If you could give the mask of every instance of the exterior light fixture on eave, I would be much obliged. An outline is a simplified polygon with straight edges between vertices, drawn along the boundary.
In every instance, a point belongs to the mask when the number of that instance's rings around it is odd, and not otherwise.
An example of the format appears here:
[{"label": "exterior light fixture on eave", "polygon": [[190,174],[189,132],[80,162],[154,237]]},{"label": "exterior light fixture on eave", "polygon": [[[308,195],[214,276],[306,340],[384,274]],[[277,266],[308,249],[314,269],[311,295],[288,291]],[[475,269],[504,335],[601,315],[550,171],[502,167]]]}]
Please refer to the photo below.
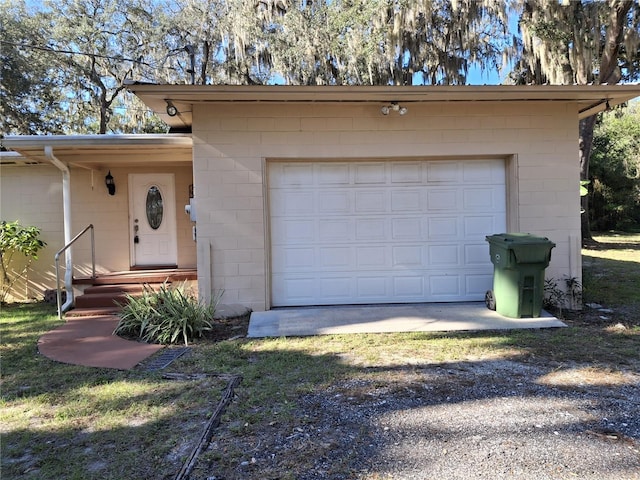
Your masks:
[{"label": "exterior light fixture on eave", "polygon": [[386,105],[381,108],[381,113],[384,115],[388,115],[392,112],[396,112],[400,115],[402,116],[408,113],[408,109],[405,107],[399,106],[401,105],[397,102],[392,102],[388,105]]}]

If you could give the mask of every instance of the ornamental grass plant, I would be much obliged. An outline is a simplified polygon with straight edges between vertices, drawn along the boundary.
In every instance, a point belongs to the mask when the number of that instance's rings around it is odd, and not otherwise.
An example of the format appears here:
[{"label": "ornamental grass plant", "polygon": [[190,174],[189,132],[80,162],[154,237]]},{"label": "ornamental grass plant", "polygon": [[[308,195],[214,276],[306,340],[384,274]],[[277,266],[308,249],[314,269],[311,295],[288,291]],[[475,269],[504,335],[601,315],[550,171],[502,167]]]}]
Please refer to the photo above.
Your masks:
[{"label": "ornamental grass plant", "polygon": [[128,337],[134,337],[149,343],[172,344],[182,342],[186,345],[195,338],[201,337],[204,333],[212,328],[212,321],[219,298],[208,304],[200,302],[195,294],[184,283],[174,286],[165,282],[156,290],[146,283],[141,297],[127,294],[127,301],[119,315],[120,320],[113,334]]}]

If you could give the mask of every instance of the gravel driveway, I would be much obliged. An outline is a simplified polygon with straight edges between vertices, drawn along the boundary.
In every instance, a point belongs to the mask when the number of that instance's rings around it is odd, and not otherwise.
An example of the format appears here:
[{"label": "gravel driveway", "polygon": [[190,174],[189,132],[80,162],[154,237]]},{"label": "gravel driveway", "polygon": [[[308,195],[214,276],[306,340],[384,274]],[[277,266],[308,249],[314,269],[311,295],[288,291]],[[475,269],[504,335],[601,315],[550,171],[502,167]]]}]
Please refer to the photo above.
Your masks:
[{"label": "gravel driveway", "polygon": [[[210,458],[222,458],[220,451],[244,451],[244,460],[236,464],[210,460],[194,472],[192,479],[368,479],[576,479],[611,480],[640,479],[640,375],[636,372],[596,372],[592,366],[501,360],[371,368],[356,378],[335,384],[326,391],[309,393],[299,399],[293,423],[279,422],[276,416],[268,427],[250,435],[236,436],[233,425],[221,426],[209,448]],[[233,418],[232,405],[227,413]]]}]

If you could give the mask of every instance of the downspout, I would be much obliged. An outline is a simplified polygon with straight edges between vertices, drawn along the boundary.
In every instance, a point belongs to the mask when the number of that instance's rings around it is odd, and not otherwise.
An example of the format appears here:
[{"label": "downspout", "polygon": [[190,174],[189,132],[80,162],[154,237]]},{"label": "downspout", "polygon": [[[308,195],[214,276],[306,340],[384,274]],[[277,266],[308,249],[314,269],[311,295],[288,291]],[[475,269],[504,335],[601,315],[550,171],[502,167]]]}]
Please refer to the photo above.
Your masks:
[{"label": "downspout", "polygon": [[[67,245],[71,242],[72,238],[71,211],[71,197],[70,174],[69,167],[54,156],[52,146],[44,146],[44,154],[62,173],[63,201],[64,244]],[[65,270],[65,280],[66,302],[62,305],[61,310],[63,312],[67,311],[74,304],[73,287],[72,281],[73,277],[72,247],[65,252],[66,267]]]}]

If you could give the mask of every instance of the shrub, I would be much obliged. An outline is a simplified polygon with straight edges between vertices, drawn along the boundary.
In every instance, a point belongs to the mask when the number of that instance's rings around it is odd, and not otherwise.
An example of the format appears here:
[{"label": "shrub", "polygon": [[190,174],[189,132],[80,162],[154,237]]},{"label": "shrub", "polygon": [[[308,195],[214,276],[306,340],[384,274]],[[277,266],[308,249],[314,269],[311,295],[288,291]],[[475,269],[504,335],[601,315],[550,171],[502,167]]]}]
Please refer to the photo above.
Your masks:
[{"label": "shrub", "polygon": [[544,290],[543,307],[546,309],[554,310],[559,317],[562,318],[564,308],[575,309],[581,308],[582,302],[582,293],[583,287],[576,277],[565,277],[564,281],[566,289],[562,289],[554,278],[547,278],[544,282]]},{"label": "shrub", "polygon": [[[39,228],[32,226],[25,227],[17,221],[12,222],[2,221],[0,224],[0,272],[1,270],[0,282],[2,286],[0,290],[0,302],[4,303],[15,282],[20,278],[27,275],[32,261],[38,259],[38,252],[46,246],[46,242],[40,239],[41,232]],[[26,261],[25,265],[21,269],[17,267],[12,268],[12,261],[15,253],[20,253],[25,257]]]},{"label": "shrub", "polygon": [[165,344],[173,344],[184,341],[185,346],[191,340],[202,336],[205,331],[211,330],[211,323],[219,297],[208,305],[201,303],[193,293],[184,284],[173,286],[163,283],[157,291],[145,284],[142,296],[134,296],[127,294],[127,301],[119,315],[120,320],[113,334],[125,336],[134,336],[146,342]]}]

